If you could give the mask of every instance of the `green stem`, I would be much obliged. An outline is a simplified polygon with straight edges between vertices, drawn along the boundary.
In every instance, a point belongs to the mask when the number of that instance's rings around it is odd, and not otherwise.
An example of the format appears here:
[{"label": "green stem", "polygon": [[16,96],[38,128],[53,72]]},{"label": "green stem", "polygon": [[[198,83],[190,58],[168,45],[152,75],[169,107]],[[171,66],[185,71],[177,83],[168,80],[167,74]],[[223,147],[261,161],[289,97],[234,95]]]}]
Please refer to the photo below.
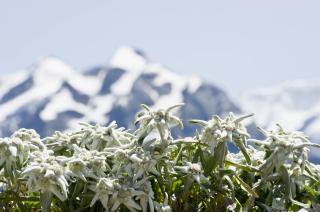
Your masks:
[{"label": "green stem", "polygon": [[256,168],[251,166],[248,166],[240,164],[227,160],[225,160],[225,163],[228,165],[233,166],[237,168],[241,169],[250,173],[250,172],[254,171],[255,172],[259,172],[259,169]]},{"label": "green stem", "polygon": [[165,142],[163,133],[161,129],[160,124],[157,124],[157,129],[158,129],[161,140],[163,143]]},{"label": "green stem", "polygon": [[156,177],[159,186],[162,194],[164,198],[165,194],[165,190],[163,186],[163,179],[162,181],[161,176],[157,176],[157,179]]},{"label": "green stem", "polygon": [[52,199],[52,193],[50,192],[44,192],[46,193],[41,193],[40,196],[41,206],[44,212],[50,212]]},{"label": "green stem", "polygon": [[222,154],[219,166],[220,169],[219,172],[218,183],[218,187],[219,191],[222,191],[223,183],[223,174],[220,170],[224,170],[224,164],[227,152],[227,141],[223,141],[225,142],[221,145],[223,145]]},{"label": "green stem", "polygon": [[175,159],[173,164],[174,166],[177,165],[178,161],[181,156],[183,152],[184,147],[182,144],[181,147]]}]

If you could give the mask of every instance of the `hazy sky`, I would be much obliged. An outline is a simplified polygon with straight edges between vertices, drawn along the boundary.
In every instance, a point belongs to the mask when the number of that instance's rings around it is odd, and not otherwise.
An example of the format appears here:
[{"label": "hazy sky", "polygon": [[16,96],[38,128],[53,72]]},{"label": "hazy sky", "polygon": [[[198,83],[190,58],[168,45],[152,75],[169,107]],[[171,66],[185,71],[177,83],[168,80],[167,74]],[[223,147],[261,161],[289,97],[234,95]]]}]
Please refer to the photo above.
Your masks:
[{"label": "hazy sky", "polygon": [[17,71],[26,67],[45,55],[56,55],[80,70],[107,63],[115,50],[122,45],[129,45],[139,48],[145,52],[152,61],[160,62],[179,73],[188,73],[197,74],[207,81],[211,81],[225,88],[230,94],[235,95],[242,91],[276,84],[284,80],[300,78],[320,78],[320,1],[296,0],[273,0],[257,1],[237,0],[203,1],[171,0],[151,1],[127,0],[106,1],[98,0],[86,1],[58,0],[52,1],[34,0],[22,1],[12,0],[8,1],[0,0],[0,73]]}]

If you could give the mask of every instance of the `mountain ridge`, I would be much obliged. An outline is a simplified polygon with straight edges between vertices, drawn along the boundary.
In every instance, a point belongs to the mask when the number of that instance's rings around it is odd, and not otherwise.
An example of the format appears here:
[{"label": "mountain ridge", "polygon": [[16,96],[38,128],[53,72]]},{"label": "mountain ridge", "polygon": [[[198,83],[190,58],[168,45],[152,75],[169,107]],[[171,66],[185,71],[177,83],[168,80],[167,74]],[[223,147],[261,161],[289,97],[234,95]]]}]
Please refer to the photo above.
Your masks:
[{"label": "mountain ridge", "polygon": [[[51,56],[46,57],[22,72],[18,72],[8,75],[0,75],[0,137],[6,137],[19,128],[33,128],[42,136],[50,135],[56,131],[72,130],[80,127],[78,122],[87,122],[105,125],[114,120],[121,126],[134,130],[133,120],[142,103],[149,105],[153,109],[167,107],[176,103],[184,102],[185,106],[176,112],[184,120],[185,128],[181,131],[174,128],[174,135],[191,136],[197,128],[186,123],[190,119],[198,119],[209,120],[214,114],[223,115],[228,112],[241,113],[255,113],[249,128],[253,135],[262,136],[256,133],[255,124],[271,130],[276,122],[283,124],[285,128],[304,131],[315,142],[319,143],[320,115],[320,85],[317,81],[302,80],[289,82],[270,88],[249,92],[242,96],[236,104],[223,90],[211,83],[206,82],[195,76],[177,74],[161,64],[150,61],[141,51],[125,46],[119,48],[111,59],[110,63],[102,65],[80,72],[59,58]],[[318,158],[316,150],[311,151],[311,157]]]},{"label": "mountain ridge", "polygon": [[[166,107],[179,102],[187,103],[179,112],[185,122],[189,119],[194,118],[208,119],[213,114],[222,114],[231,111],[239,113],[240,109],[232,102],[223,90],[211,84],[204,82],[199,77],[179,75],[173,72],[159,63],[152,62],[139,50],[124,46],[119,48],[111,59],[109,64],[104,65],[82,72],[76,70],[71,66],[60,59],[52,56],[46,57],[26,70],[24,74],[17,73],[16,78],[12,83],[5,83],[0,85],[0,136],[7,136],[18,128],[34,128],[43,136],[49,135],[56,130],[72,129],[77,128],[79,122],[106,124],[115,119],[121,127],[133,128],[134,115],[140,108],[141,103],[149,104],[152,109]],[[193,126],[186,126],[183,134],[191,134],[190,130],[194,130]]]},{"label": "mountain ridge", "polygon": [[302,130],[309,135],[313,135],[317,134],[317,138],[320,138],[319,134],[310,130],[309,127],[317,120],[320,115],[320,81],[316,80],[305,80],[302,79],[298,80],[287,81],[277,86],[266,88],[256,90],[252,92],[248,92],[242,96],[241,101],[242,110],[247,111],[256,112],[257,114],[254,119],[257,124],[268,128],[278,122],[293,130]]}]

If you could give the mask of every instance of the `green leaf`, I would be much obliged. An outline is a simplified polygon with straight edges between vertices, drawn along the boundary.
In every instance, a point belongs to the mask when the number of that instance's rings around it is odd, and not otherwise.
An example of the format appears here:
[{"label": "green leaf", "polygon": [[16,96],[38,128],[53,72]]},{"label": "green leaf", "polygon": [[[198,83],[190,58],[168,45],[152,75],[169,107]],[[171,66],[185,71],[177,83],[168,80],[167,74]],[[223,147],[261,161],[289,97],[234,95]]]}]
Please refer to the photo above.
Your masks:
[{"label": "green leaf", "polygon": [[201,150],[202,151],[200,147],[198,147],[193,156],[192,163],[197,163],[199,160]]},{"label": "green leaf", "polygon": [[251,165],[251,160],[249,154],[248,154],[246,149],[244,145],[241,141],[237,141],[239,142],[235,142],[238,147],[245,158],[247,163],[247,164]]},{"label": "green leaf", "polygon": [[259,196],[253,188],[252,188],[239,177],[236,175],[234,175],[234,179],[238,182],[243,189],[256,198],[260,197]]},{"label": "green leaf", "polygon": [[214,168],[218,165],[224,165],[224,162],[227,150],[226,143],[224,142],[220,142],[216,147],[214,151],[214,157],[213,155],[214,164]]},{"label": "green leaf", "polygon": [[304,190],[310,195],[315,198],[319,203],[320,201],[320,192],[315,190],[315,189],[310,186],[306,185],[307,186],[304,186],[303,190]]},{"label": "green leaf", "polygon": [[189,123],[192,124],[196,124],[201,126],[204,127],[209,124],[207,123],[209,122],[202,120],[192,119],[194,120],[189,120]]},{"label": "green leaf", "polygon": [[225,160],[225,162],[226,164],[234,167],[238,169],[241,169],[250,173],[251,172],[259,172],[259,169],[256,168],[252,166],[248,166],[240,164],[227,160]]},{"label": "green leaf", "polygon": [[217,162],[214,158],[209,152],[205,151],[199,151],[201,163],[204,170],[204,173],[206,176],[210,175],[211,171],[217,166]]},{"label": "green leaf", "polygon": [[308,208],[311,207],[307,204],[302,203],[293,199],[292,195],[291,184],[292,183],[291,178],[288,171],[285,166],[281,165],[279,171],[281,174],[282,179],[285,186],[285,188],[286,198],[294,204],[295,204],[304,208]]},{"label": "green leaf", "polygon": [[232,170],[228,169],[220,169],[219,171],[221,176],[229,175],[233,175],[236,173]]}]

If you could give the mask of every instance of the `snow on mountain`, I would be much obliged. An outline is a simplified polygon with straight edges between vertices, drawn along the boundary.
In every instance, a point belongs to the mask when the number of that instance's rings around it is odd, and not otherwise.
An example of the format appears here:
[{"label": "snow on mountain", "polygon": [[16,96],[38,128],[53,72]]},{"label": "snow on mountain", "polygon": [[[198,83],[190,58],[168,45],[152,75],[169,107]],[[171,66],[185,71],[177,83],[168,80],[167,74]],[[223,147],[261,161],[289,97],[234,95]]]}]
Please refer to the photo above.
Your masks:
[{"label": "snow on mountain", "polygon": [[[280,123],[286,128],[305,132],[310,138],[314,142],[320,143],[320,81],[314,80],[295,80],[286,82],[278,86],[257,90],[244,94],[241,100],[241,106],[244,111],[249,112],[255,112],[254,120],[256,124],[267,128],[272,129],[276,123]],[[318,155],[319,150],[317,151],[312,151],[312,157],[316,157],[320,159]]]},{"label": "snow on mountain", "polygon": [[[115,53],[108,65],[99,66],[83,72],[78,71],[60,59],[53,57],[46,57],[26,70],[12,74],[0,76],[0,136],[7,136],[19,128],[32,128],[36,130],[43,136],[49,135],[58,130],[68,130],[80,127],[79,122],[106,124],[115,119],[119,125],[132,129],[135,113],[139,110],[142,103],[149,105],[154,109],[166,107],[176,103],[184,102],[185,106],[178,111],[179,115],[184,121],[185,127],[181,134],[188,136],[194,133],[195,128],[186,122],[190,119],[209,119],[214,114],[222,115],[230,111],[239,113],[240,109],[232,102],[224,91],[213,85],[205,82],[195,76],[186,76],[175,73],[163,65],[149,61],[140,51],[129,47],[121,47]],[[276,87],[252,91],[245,94],[241,99],[241,105],[243,112],[255,112],[254,122],[258,125],[270,128],[277,122],[290,129],[305,131],[315,143],[320,141],[320,85],[319,81],[299,80],[285,83]],[[313,150],[310,155],[320,162],[320,157],[317,157],[317,151]],[[253,125],[250,125],[250,131],[255,133]],[[176,136],[182,131],[174,130]]]},{"label": "snow on mountain", "polygon": [[[194,118],[209,119],[212,114],[222,114],[230,111],[239,112],[239,110],[222,90],[210,84],[203,82],[195,76],[182,76],[171,71],[160,64],[151,62],[138,50],[128,47],[121,47],[116,52],[107,66],[100,66],[84,72],[77,71],[73,67],[54,57],[44,58],[27,70],[15,74],[9,77],[5,76],[0,77],[0,136],[7,136],[20,127],[36,129],[42,136],[48,135],[57,130],[66,130],[79,127],[78,123],[83,121],[93,123],[106,124],[115,119],[120,126],[134,128],[133,121],[135,114],[140,108],[141,103],[149,104],[152,108],[166,107],[175,103],[183,102],[187,104],[179,112],[185,122],[189,119]],[[184,135],[193,133],[194,128],[186,124]]]},{"label": "snow on mountain", "polygon": [[300,80],[287,82],[279,86],[260,90],[244,94],[241,100],[242,108],[246,111],[251,111],[256,112],[255,120],[258,124],[269,127],[274,125],[276,122],[281,124],[282,123],[289,128],[299,130],[307,130],[317,119],[320,113],[320,83],[316,81]]},{"label": "snow on mountain", "polygon": [[12,88],[16,85],[20,83],[26,79],[28,73],[21,71],[13,74],[7,74],[0,76],[0,96],[2,96],[6,93]]},{"label": "snow on mountain", "polygon": [[70,66],[58,59],[53,57],[47,57],[42,60],[36,65],[35,65],[30,69],[12,76],[13,80],[9,79],[2,81],[8,82],[9,86],[5,84],[3,86],[2,95],[0,94],[0,121],[5,121],[6,117],[15,113],[19,109],[30,103],[42,100],[47,97],[54,95],[60,89],[64,82],[68,82],[72,86],[81,92],[89,94],[93,94],[97,92],[99,88],[99,81],[90,77],[84,77],[81,73],[76,71]]},{"label": "snow on mountain", "polygon": [[50,103],[46,105],[46,107],[41,111],[40,116],[42,120],[47,121],[51,121],[57,118],[59,113],[61,113],[67,110],[72,110],[77,112],[81,114],[90,113],[89,108],[85,105],[78,102],[74,100],[70,91],[66,89],[63,89],[55,95],[51,99]]},{"label": "snow on mountain", "polygon": [[46,84],[47,88],[49,85],[55,88],[54,90],[61,87],[61,84],[66,81],[72,86],[76,89],[83,93],[90,95],[97,93],[101,85],[100,81],[97,77],[93,77],[83,76],[80,72],[75,70],[69,65],[65,63],[61,60],[57,58],[53,57],[47,57],[39,62],[35,69],[33,71],[33,79],[36,84]]},{"label": "snow on mountain", "polygon": [[157,108],[164,108],[170,106],[170,102],[183,102],[184,97],[183,96],[183,91],[187,91],[191,93],[196,92],[201,85],[201,81],[198,77],[194,76],[182,76],[170,71],[164,67],[160,64],[150,64],[146,67],[145,74],[155,74],[156,76],[152,81],[155,86],[164,86],[169,83],[170,83],[172,87],[170,93],[160,96],[161,95],[156,96],[157,100],[154,106],[152,107]]},{"label": "snow on mountain", "polygon": [[114,56],[111,61],[111,67],[126,70],[126,71],[120,78],[117,83],[112,86],[111,89],[112,93],[116,95],[122,96],[127,95],[129,94],[132,88],[133,84],[139,76],[142,71],[144,70],[147,63],[146,59],[135,50],[131,48],[127,47],[120,47],[116,52]]}]

